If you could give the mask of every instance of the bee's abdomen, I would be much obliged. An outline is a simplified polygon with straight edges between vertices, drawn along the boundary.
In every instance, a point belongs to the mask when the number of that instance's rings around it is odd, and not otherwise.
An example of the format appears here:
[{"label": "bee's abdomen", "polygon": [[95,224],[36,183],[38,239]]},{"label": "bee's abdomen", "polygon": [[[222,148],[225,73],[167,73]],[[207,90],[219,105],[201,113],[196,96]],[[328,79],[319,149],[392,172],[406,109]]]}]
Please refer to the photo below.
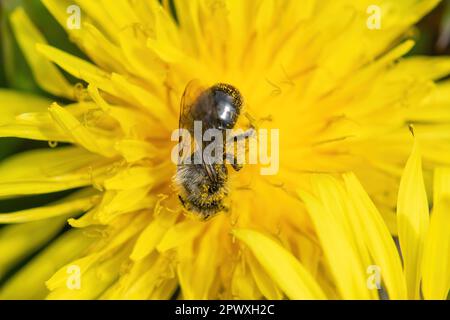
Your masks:
[{"label": "bee's abdomen", "polygon": [[228,193],[226,185],[227,176],[225,167],[223,167],[221,174],[217,174],[217,181],[212,181],[208,175],[205,169],[202,165],[182,165],[178,167],[176,178],[176,181],[180,188],[180,199],[182,203],[187,210],[195,212],[201,215],[205,219],[225,209],[223,202]]}]

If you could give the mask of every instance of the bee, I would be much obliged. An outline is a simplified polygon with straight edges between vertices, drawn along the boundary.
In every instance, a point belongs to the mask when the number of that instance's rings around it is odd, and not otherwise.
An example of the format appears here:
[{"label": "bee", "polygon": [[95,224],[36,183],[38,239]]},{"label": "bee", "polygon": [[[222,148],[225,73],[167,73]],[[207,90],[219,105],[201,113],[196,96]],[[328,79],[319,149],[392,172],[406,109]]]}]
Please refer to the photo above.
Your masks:
[{"label": "bee", "polygon": [[[189,156],[191,160],[189,164],[179,163],[174,180],[178,188],[178,197],[185,209],[202,220],[206,220],[220,212],[228,209],[224,202],[229,192],[227,185],[228,177],[228,171],[224,161],[229,158],[225,146],[226,142],[224,137],[221,146],[221,162],[203,156],[200,163],[193,161],[199,151],[193,151]],[[194,131],[194,121],[202,121],[202,133],[211,128],[223,131],[234,127],[242,111],[243,99],[239,91],[230,84],[220,83],[204,89],[195,81],[191,81],[186,88],[181,101],[179,123],[179,128],[188,130],[191,136],[195,136]],[[253,128],[232,138],[237,140],[249,138],[253,133]],[[230,162],[235,171],[239,171],[242,166],[235,161]],[[194,141],[201,144],[205,147],[205,141]]]}]

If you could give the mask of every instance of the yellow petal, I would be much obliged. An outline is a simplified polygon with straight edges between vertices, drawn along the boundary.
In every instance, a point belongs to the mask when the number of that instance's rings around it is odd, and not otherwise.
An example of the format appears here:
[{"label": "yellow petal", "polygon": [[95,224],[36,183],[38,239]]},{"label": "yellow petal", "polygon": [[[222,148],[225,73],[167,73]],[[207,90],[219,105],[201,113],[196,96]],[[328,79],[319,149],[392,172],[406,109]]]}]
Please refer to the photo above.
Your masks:
[{"label": "yellow petal", "polygon": [[164,74],[164,63],[156,54],[146,47],[146,42],[147,36],[136,28],[136,26],[129,26],[119,33],[119,43],[120,47],[128,66],[133,69],[133,73],[147,80],[148,84],[155,88],[155,93],[160,92],[162,88],[159,84]]},{"label": "yellow petal", "polygon": [[406,299],[406,285],[404,279],[400,257],[392,237],[387,226],[384,222],[382,217],[354,174],[347,174],[343,176],[349,196],[355,205],[356,210],[350,213],[355,215],[359,224],[354,225],[354,228],[358,228],[363,231],[364,239],[373,260],[373,264],[380,267],[381,271],[381,278],[385,285],[390,299]]},{"label": "yellow petal", "polygon": [[[96,23],[96,25],[100,26],[101,30],[105,30],[110,38],[116,39],[119,33],[120,29],[111,17],[111,16],[105,13],[104,5],[100,2],[93,1],[87,0],[76,0],[77,4],[79,4],[83,12],[87,13]],[[64,9],[67,8],[67,3],[65,3],[60,0],[44,0],[43,2],[52,13],[60,17],[61,24],[65,27],[66,23],[67,15]],[[63,8],[62,12],[59,8]]]},{"label": "yellow petal", "polygon": [[42,112],[46,111],[51,102],[45,98],[27,93],[5,89],[0,89],[0,100],[1,104],[0,113],[0,124],[3,125],[9,121],[6,120],[12,119],[16,116],[25,113],[38,112]]},{"label": "yellow petal", "polygon": [[119,28],[123,28],[129,25],[135,24],[140,21],[133,10],[133,6],[129,2],[125,0],[117,0],[114,6],[109,5],[108,0],[100,0],[100,3],[102,3],[105,11],[105,14],[109,14],[114,22]]},{"label": "yellow petal", "polygon": [[79,269],[81,274],[87,272],[87,270],[99,260],[100,253],[94,253],[75,260],[70,261],[65,265],[52,274],[50,278],[45,282],[46,287],[51,291],[56,290],[59,288],[66,286],[67,281],[68,277],[68,270],[71,266],[75,266]]},{"label": "yellow petal", "polygon": [[160,255],[155,252],[144,259],[133,263],[129,271],[122,275],[121,279],[102,296],[101,299],[155,299],[159,296],[170,298],[176,286],[176,282],[174,269],[170,259],[164,255]]},{"label": "yellow petal", "polygon": [[[328,267],[333,275],[337,287],[343,299],[369,299],[371,295],[366,284],[366,269],[361,259],[357,248],[354,244],[350,231],[345,225],[341,216],[332,213],[342,211],[342,209],[334,210],[322,204],[331,201],[329,197],[320,199],[320,201],[313,196],[305,192],[298,191],[300,196],[305,203],[312,220],[326,258]],[[334,197],[338,199],[342,199],[339,193],[342,192],[335,188],[331,192],[335,193]],[[316,176],[316,185],[320,186],[322,179],[330,179],[328,178]],[[347,271],[352,269],[352,273]]]},{"label": "yellow petal", "polygon": [[103,198],[100,204],[96,209],[95,218],[102,224],[107,224],[120,215],[126,213],[154,207],[156,202],[156,196],[153,197],[149,195],[149,187],[145,187],[141,188],[133,188],[115,191],[106,190],[103,194]]},{"label": "yellow petal", "polygon": [[146,299],[153,287],[153,283],[147,283],[147,286],[142,286],[141,281],[151,269],[152,274],[156,271],[152,268],[158,263],[159,256],[156,254],[152,254],[141,260],[136,262],[135,262],[124,272],[119,280],[104,293],[102,295],[99,299]]},{"label": "yellow petal", "polygon": [[75,142],[92,152],[100,154],[108,157],[112,157],[116,154],[113,148],[113,142],[99,136],[89,131],[89,129],[85,127],[67,110],[54,103],[49,109],[50,113],[53,118],[65,132],[73,138]]},{"label": "yellow petal", "polygon": [[435,205],[438,201],[438,200],[444,197],[450,196],[450,168],[444,168],[440,167],[442,168],[436,168],[435,171],[433,182],[433,202]]},{"label": "yellow petal", "polygon": [[160,121],[160,125],[168,127],[167,126],[175,120],[175,114],[168,109],[166,104],[160,98],[155,96],[153,93],[142,87],[133,83],[123,76],[118,74],[112,74],[111,80],[117,88],[116,90],[120,90],[122,97],[126,97],[136,105],[149,114]]},{"label": "yellow petal", "polygon": [[84,251],[94,238],[84,237],[81,230],[70,230],[51,242],[51,244],[47,247],[10,278],[7,281],[0,289],[0,300],[7,299],[43,299],[48,294],[48,290],[45,285],[45,281],[58,269]]},{"label": "yellow petal", "polygon": [[65,218],[58,217],[52,219],[2,227],[4,228],[0,229],[0,278],[2,278],[9,269],[26,257],[34,252],[57,234],[63,227],[66,220]]},{"label": "yellow petal", "polygon": [[167,43],[164,44],[159,41],[159,39],[153,39],[149,38],[147,41],[147,46],[164,61],[169,63],[173,63],[181,61],[184,59],[189,59],[189,57],[186,57],[183,53],[183,52]]},{"label": "yellow petal", "polygon": [[434,183],[434,193],[435,199],[429,227],[424,249],[422,267],[422,292],[425,299],[446,299],[450,288],[450,227],[450,184],[450,170],[447,168],[440,168],[435,170]]},{"label": "yellow petal", "polygon": [[22,92],[0,89],[0,137],[15,137],[48,141],[58,141],[71,142],[70,138],[59,128],[56,126],[47,113],[47,109],[51,102],[44,98]]},{"label": "yellow petal", "polygon": [[[199,243],[197,248],[195,254],[180,254],[180,248],[179,251],[179,257],[180,261],[177,267],[177,273],[184,299],[202,299],[202,300],[210,298],[210,290],[217,278],[219,264],[222,254],[220,247],[220,239],[217,234],[217,227],[209,230],[199,238]],[[190,241],[185,244],[192,253],[193,243]],[[198,275],[202,274],[202,281],[198,281]]]},{"label": "yellow petal", "polygon": [[75,199],[66,198],[60,201],[56,204],[34,208],[8,213],[0,213],[0,224],[5,223],[20,223],[46,219],[58,216],[63,216],[67,218],[69,216],[86,211],[94,205],[98,197],[86,197]]},{"label": "yellow petal", "polygon": [[233,299],[256,300],[261,299],[261,294],[249,269],[245,265],[245,261],[240,261],[235,267],[233,273],[231,281],[231,293]]},{"label": "yellow petal", "polygon": [[176,291],[178,287],[178,283],[177,279],[172,279],[165,281],[153,290],[153,291],[150,296],[147,297],[148,299],[153,300],[169,300],[173,296]]},{"label": "yellow petal", "polygon": [[[336,179],[330,176],[320,175],[316,175],[312,177],[313,189],[319,197],[326,213],[330,215],[330,219],[335,219],[337,228],[345,232],[339,236],[345,236],[345,242],[349,244],[354,252],[350,255],[355,258],[355,266],[359,264],[363,268],[359,272],[364,273],[366,268],[371,264],[369,253],[365,244],[361,239],[363,239],[365,230],[361,228],[356,216],[353,214],[354,210],[348,198],[342,183]],[[377,299],[377,292],[370,289],[370,299]],[[362,295],[366,294],[367,288],[358,287]],[[356,276],[354,281],[361,281],[361,279]],[[340,273],[336,269],[335,274]],[[313,220],[319,218],[315,217]]]},{"label": "yellow petal", "polygon": [[439,57],[415,56],[408,58],[401,61],[398,66],[398,71],[409,75],[419,79],[434,80],[438,80],[443,77],[450,73],[450,58],[445,56]]},{"label": "yellow petal", "polygon": [[175,248],[181,244],[191,240],[195,236],[202,230],[204,226],[201,222],[190,220],[186,220],[171,227],[165,234],[157,246],[157,251],[163,252]]},{"label": "yellow petal", "polygon": [[298,261],[298,260],[278,243],[266,236],[256,231],[245,229],[237,229],[232,232],[237,238],[247,245],[261,265],[265,270],[286,294],[290,299],[325,299],[325,295],[312,277]]},{"label": "yellow petal", "polygon": [[89,153],[82,149],[71,147],[66,147],[55,149],[33,150],[16,155],[0,163],[0,196],[7,197],[28,194],[39,194],[65,190],[92,184],[97,174],[101,174],[105,169],[101,163],[95,163],[99,160],[98,156]]},{"label": "yellow petal", "polygon": [[120,73],[128,73],[130,69],[127,65],[122,51],[119,45],[114,44],[110,39],[105,36],[105,34],[92,24],[86,21],[86,18],[82,25],[82,28],[79,29],[80,35],[78,38],[80,42],[80,46],[82,46],[87,56],[89,56],[95,64],[105,70],[108,70]]},{"label": "yellow petal", "polygon": [[168,229],[172,226],[176,219],[177,215],[167,211],[163,211],[159,213],[154,219],[144,230],[140,235],[133,249],[133,251],[130,257],[133,260],[139,260],[143,258],[153,251],[161,240]]},{"label": "yellow petal", "polygon": [[16,37],[24,55],[33,73],[34,77],[41,88],[54,95],[69,98],[73,98],[74,94],[74,89],[58,69],[58,68],[37,52],[35,45],[38,43],[46,44],[46,40],[43,36],[33,24],[26,14],[23,8],[18,7],[11,15],[11,22]]},{"label": "yellow petal", "polygon": [[[124,226],[121,228],[115,228],[110,230],[108,237],[105,241],[97,241],[93,244],[96,246],[90,249],[90,254],[69,263],[57,271],[46,283],[47,287],[51,292],[48,298],[55,299],[59,298],[90,299],[96,298],[100,294],[116,280],[121,270],[121,265],[128,260],[134,241],[129,241],[134,237],[141,232],[147,219],[145,213],[140,215],[124,216],[118,224]],[[68,276],[68,269],[72,266],[77,266],[81,275],[81,290],[72,290],[67,286]]]},{"label": "yellow petal", "polygon": [[248,253],[246,261],[248,262],[248,266],[252,274],[256,284],[260,291],[264,297],[270,300],[279,300],[283,298],[283,294],[282,293],[274,281],[270,277],[260,264],[254,257],[254,256]]},{"label": "yellow petal", "polygon": [[69,6],[73,4],[73,2],[69,0],[42,0],[43,5],[46,6],[47,9],[55,18],[66,31],[71,29],[67,29],[67,17],[68,19],[67,9]]},{"label": "yellow petal", "polygon": [[[80,277],[80,289],[75,289],[67,285],[70,280],[71,273],[70,272],[71,269],[63,268],[64,272],[61,276],[60,280],[61,284],[59,287],[53,289],[46,298],[50,300],[73,299],[77,300],[90,299],[94,299],[98,297],[118,279],[122,264],[126,259],[129,250],[129,246],[125,246],[112,256],[107,259],[96,262],[85,272],[81,272]],[[68,266],[78,266],[74,263]]]},{"label": "yellow petal", "polygon": [[400,184],[398,198],[397,209],[398,232],[403,261],[409,299],[419,299],[421,265],[423,250],[426,235],[428,230],[429,220],[429,215],[428,202],[422,172],[421,157],[417,138],[415,138],[413,149],[405,167]]},{"label": "yellow petal", "polygon": [[158,155],[159,151],[155,146],[147,142],[139,140],[122,140],[115,144],[116,150],[120,152],[128,162],[133,162],[147,158],[150,159]]},{"label": "yellow petal", "polygon": [[138,188],[147,186],[151,186],[158,181],[159,173],[154,168],[139,166],[127,168],[121,170],[115,175],[105,181],[105,188],[109,190],[122,190],[132,188]]},{"label": "yellow petal", "polygon": [[[91,84],[88,87],[88,92],[95,103],[104,111],[119,123],[125,136],[131,139],[136,137],[148,138],[165,139],[166,135],[163,131],[153,127],[158,125],[147,113],[139,110],[127,108],[128,107],[113,106],[104,100],[97,87]],[[152,130],[148,130],[149,127],[155,128]]]},{"label": "yellow petal", "polygon": [[84,80],[90,84],[94,84],[99,88],[113,94],[115,93],[115,91],[109,80],[110,79],[110,75],[96,66],[77,57],[71,55],[65,52],[50,46],[41,44],[36,45],[38,51],[51,61],[52,61],[58,65],[63,69],[75,77]]}]

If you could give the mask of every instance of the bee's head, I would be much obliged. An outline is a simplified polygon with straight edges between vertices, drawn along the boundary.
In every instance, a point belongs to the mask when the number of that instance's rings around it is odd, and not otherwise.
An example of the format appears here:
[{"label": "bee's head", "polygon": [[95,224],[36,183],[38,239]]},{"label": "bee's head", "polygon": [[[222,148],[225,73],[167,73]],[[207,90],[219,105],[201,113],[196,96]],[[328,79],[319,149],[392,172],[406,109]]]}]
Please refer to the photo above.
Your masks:
[{"label": "bee's head", "polygon": [[214,104],[217,109],[217,114],[219,125],[219,129],[230,129],[234,127],[238,119],[241,110],[242,104],[242,98],[240,92],[234,87],[228,84],[219,83],[210,88],[214,99]]}]

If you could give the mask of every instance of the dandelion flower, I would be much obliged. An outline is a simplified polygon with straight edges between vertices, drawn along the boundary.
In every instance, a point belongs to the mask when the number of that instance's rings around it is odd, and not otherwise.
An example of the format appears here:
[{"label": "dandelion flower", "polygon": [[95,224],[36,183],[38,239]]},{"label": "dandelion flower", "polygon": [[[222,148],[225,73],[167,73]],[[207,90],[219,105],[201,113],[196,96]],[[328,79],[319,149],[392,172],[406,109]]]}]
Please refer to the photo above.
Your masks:
[{"label": "dandelion flower", "polygon": [[[445,298],[448,282],[435,280],[438,275],[448,277],[449,256],[439,265],[435,256],[448,253],[448,217],[446,194],[448,189],[450,114],[450,82],[442,81],[450,72],[450,58],[404,57],[415,44],[406,38],[412,26],[440,1],[431,0],[373,1],[174,0],[174,11],[168,1],[45,0],[41,1],[85,55],[82,59],[47,43],[44,30],[37,29],[21,7],[11,15],[10,24],[38,85],[55,98],[44,97],[1,89],[0,135],[69,144],[61,147],[35,150],[16,155],[0,163],[0,195],[1,199],[69,190],[77,190],[55,203],[16,212],[1,213],[0,223],[9,224],[0,230],[0,277],[5,277],[0,288],[0,298],[98,299],[231,299],[380,298],[378,291],[368,289],[365,270],[371,264],[381,267],[383,286],[390,298],[429,298]],[[244,98],[246,111],[264,128],[280,130],[280,168],[275,176],[260,175],[262,165],[246,165],[240,173],[229,173],[229,210],[205,222],[186,217],[172,184],[175,167],[171,160],[171,131],[177,129],[181,97],[192,78],[207,83],[228,83],[238,88]],[[430,187],[434,167],[445,168],[435,174],[435,207],[429,227],[425,186]],[[399,181],[413,144],[408,125],[413,123],[424,163],[424,183],[416,150]],[[382,12],[380,30],[367,27],[367,7],[376,5]],[[71,25],[67,9],[75,3],[80,9],[80,26]],[[45,244],[49,243],[16,272],[8,274],[12,267]],[[391,236],[398,234],[402,250],[404,273]],[[75,87],[68,81],[68,74],[80,81]],[[71,228],[60,234],[67,220]]]}]

